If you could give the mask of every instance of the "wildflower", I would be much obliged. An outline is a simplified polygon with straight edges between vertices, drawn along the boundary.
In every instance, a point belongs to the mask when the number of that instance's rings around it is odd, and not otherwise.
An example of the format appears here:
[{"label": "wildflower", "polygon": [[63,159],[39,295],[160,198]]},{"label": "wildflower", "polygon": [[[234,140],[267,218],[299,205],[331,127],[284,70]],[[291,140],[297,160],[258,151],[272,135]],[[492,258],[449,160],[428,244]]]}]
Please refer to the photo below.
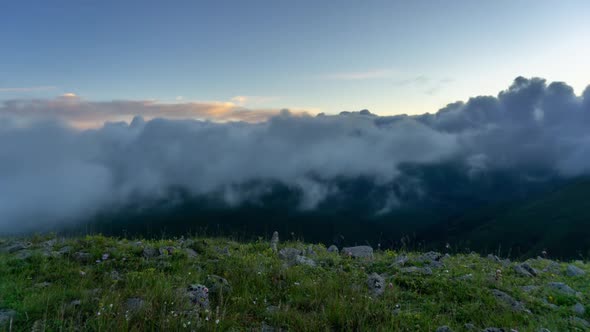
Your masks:
[{"label": "wildflower", "polygon": [[186,323],[183,323],[183,327],[186,328],[187,327]]},{"label": "wildflower", "polygon": [[389,288],[393,288],[393,283],[390,282],[388,285]]},{"label": "wildflower", "polygon": [[103,261],[107,260],[109,258],[109,254],[108,253],[104,253],[106,254],[103,254],[101,258],[102,258]]},{"label": "wildflower", "polygon": [[215,323],[218,324],[219,324],[220,320],[218,319],[216,319]]},{"label": "wildflower", "polygon": [[209,321],[209,317],[208,316],[204,318],[206,319],[204,320]]},{"label": "wildflower", "polygon": [[301,284],[298,282],[294,282],[295,287],[296,286],[299,286]]}]

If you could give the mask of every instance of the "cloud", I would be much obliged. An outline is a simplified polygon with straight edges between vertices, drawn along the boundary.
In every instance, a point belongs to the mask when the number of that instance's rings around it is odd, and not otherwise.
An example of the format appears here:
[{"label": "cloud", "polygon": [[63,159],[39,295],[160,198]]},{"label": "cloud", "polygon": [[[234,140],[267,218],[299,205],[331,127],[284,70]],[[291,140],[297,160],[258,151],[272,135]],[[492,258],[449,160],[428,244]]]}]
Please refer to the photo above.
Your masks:
[{"label": "cloud", "polygon": [[[406,192],[428,197],[428,177],[407,173],[407,165],[451,165],[467,177],[476,179],[496,170],[512,170],[529,178],[540,172],[566,177],[590,174],[590,87],[580,96],[575,95],[572,88],[561,82],[546,83],[543,79],[517,77],[509,88],[494,96],[480,96],[448,105],[434,114],[379,116],[366,111],[314,116],[283,111],[246,110],[231,103],[198,103],[164,104],[143,101],[91,102],[74,98],[4,102],[0,111],[0,232],[36,229],[81,220],[101,211],[111,211],[130,204],[170,199],[170,191],[180,188],[191,196],[220,195],[233,207],[264,193],[266,183],[279,183],[302,192],[299,209],[313,209],[331,196],[338,194],[337,179],[368,178],[377,187],[384,188],[383,202],[375,208],[374,214],[384,214],[403,205]],[[74,129],[63,121],[75,124],[132,116],[141,114],[130,122],[110,122],[91,130]],[[215,122],[237,120],[242,122]]]},{"label": "cloud", "polygon": [[23,93],[30,92],[45,91],[54,90],[58,87],[52,86],[34,86],[32,87],[0,87],[0,93],[5,92],[12,92]]},{"label": "cloud", "polygon": [[237,105],[241,106],[245,106],[247,105],[252,106],[256,106],[260,105],[279,100],[279,97],[273,96],[254,96],[238,95],[240,96],[235,96],[230,100]]},{"label": "cloud", "polygon": [[[258,122],[264,121],[280,113],[281,109],[250,109],[233,102],[196,102],[160,103],[156,101],[89,101],[82,99],[73,93],[67,93],[55,99],[11,100],[5,101],[0,104],[0,116],[10,116],[21,121],[31,121],[37,119],[58,119],[79,128],[93,128],[100,127],[105,121],[129,121],[135,116],[141,116],[148,120],[160,117],[172,119],[204,119],[214,121],[235,121]],[[291,110],[292,114],[304,114],[305,110]]]},{"label": "cloud", "polygon": [[328,74],[320,76],[320,79],[329,80],[362,80],[377,79],[393,77],[392,76],[394,72],[388,69],[378,69],[380,70],[375,70],[356,72],[347,72]]}]

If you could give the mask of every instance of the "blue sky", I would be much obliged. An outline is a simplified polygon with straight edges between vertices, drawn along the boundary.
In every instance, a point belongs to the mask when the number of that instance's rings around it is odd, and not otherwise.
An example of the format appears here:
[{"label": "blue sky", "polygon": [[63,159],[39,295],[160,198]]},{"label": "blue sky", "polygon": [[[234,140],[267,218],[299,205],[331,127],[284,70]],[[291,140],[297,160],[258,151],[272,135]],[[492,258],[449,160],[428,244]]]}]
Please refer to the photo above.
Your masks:
[{"label": "blue sky", "polygon": [[569,83],[579,95],[590,82],[590,1],[222,1],[57,1],[13,1],[0,3],[0,100],[40,98],[50,98],[67,93],[74,93],[84,99],[96,101],[123,100],[153,100],[172,103],[189,101],[210,102],[230,102],[252,108],[290,108],[333,113],[367,108],[378,114],[434,112],[448,103],[477,95],[495,94],[508,86],[516,76],[537,76]]}]

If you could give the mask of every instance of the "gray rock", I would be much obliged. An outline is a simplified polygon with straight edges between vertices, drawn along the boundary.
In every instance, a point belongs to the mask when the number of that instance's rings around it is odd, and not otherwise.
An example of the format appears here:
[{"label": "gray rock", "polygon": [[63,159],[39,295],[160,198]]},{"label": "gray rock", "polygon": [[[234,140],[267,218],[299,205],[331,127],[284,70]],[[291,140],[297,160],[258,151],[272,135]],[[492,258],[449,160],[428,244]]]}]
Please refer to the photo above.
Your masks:
[{"label": "gray rock", "polygon": [[466,323],[464,326],[465,330],[469,331],[476,330],[476,328],[474,324],[470,323]]},{"label": "gray rock", "polygon": [[314,246],[310,244],[306,249],[305,254],[307,256],[317,256],[317,254],[314,250],[313,247]]},{"label": "gray rock", "polygon": [[279,251],[279,258],[283,259],[284,260],[291,261],[295,260],[296,255],[297,256],[302,255],[302,251],[298,249],[289,247],[288,248],[284,248]]},{"label": "gray rock", "polygon": [[484,329],[483,328],[482,332],[506,332],[506,330],[502,328],[492,327],[488,327]]},{"label": "gray rock", "polygon": [[66,255],[71,253],[72,249],[72,247],[70,246],[65,246],[61,248],[56,252],[60,255]]},{"label": "gray rock", "polygon": [[13,320],[16,316],[17,315],[16,311],[8,309],[0,309],[0,326],[4,325],[5,324],[9,324],[11,320]]},{"label": "gray rock", "polygon": [[515,265],[513,268],[516,273],[521,276],[528,277],[533,277],[533,273],[532,275],[527,269],[523,267],[523,264],[518,264],[520,265]]},{"label": "gray rock", "polygon": [[217,275],[208,275],[206,281],[207,286],[208,284],[209,293],[214,294],[222,293],[225,294],[231,292],[231,287],[229,282],[224,278]]},{"label": "gray rock", "polygon": [[187,294],[192,303],[198,305],[200,308],[207,309],[209,308],[209,291],[207,287],[203,285],[197,284],[193,284],[188,287]]},{"label": "gray rock", "polygon": [[219,247],[215,247],[215,251],[219,254],[225,256],[231,256],[231,255],[230,251],[228,247],[222,247],[224,248]]},{"label": "gray rock", "polygon": [[507,304],[511,307],[513,311],[520,311],[530,313],[530,311],[524,307],[524,305],[520,302],[516,300],[506,293],[497,289],[492,289],[492,293],[496,298],[497,299]]},{"label": "gray rock", "polygon": [[142,256],[147,259],[156,257],[158,254],[158,250],[152,247],[147,246],[145,247],[144,247],[142,252]]},{"label": "gray rock", "polygon": [[546,298],[543,298],[542,301],[545,305],[551,309],[556,309],[560,308],[558,306],[554,304],[549,302]]},{"label": "gray rock", "polygon": [[372,274],[368,276],[367,283],[369,289],[371,293],[375,296],[379,296],[383,294],[385,290],[385,282],[384,278],[380,275],[376,273],[372,273]]},{"label": "gray rock", "polygon": [[7,253],[14,253],[28,248],[29,246],[24,243],[20,242],[18,242],[14,244],[9,246],[4,249]]},{"label": "gray rock", "polygon": [[497,263],[501,263],[501,259],[497,256],[496,255],[488,254],[487,259],[492,261],[493,262]]},{"label": "gray rock", "polygon": [[539,332],[551,332],[549,329],[545,328],[540,328],[536,331]]},{"label": "gray rock", "polygon": [[32,256],[32,252],[29,250],[20,250],[22,251],[18,251],[14,256],[15,259],[20,260],[26,260],[30,258]]},{"label": "gray rock", "polygon": [[336,245],[332,245],[328,247],[327,251],[330,253],[339,253],[339,250],[337,246]]},{"label": "gray rock", "polygon": [[197,252],[194,250],[190,248],[185,248],[184,250],[188,258],[197,258],[198,256]]},{"label": "gray rock", "polygon": [[77,299],[76,300],[72,300],[69,304],[70,307],[76,307],[81,306],[81,300]]},{"label": "gray rock", "polygon": [[532,267],[527,263],[523,263],[519,265],[530,274],[533,276],[537,276],[538,275],[538,271]]},{"label": "gray rock", "polygon": [[118,271],[114,270],[110,272],[110,278],[114,281],[121,281],[122,279]]},{"label": "gray rock", "polygon": [[586,272],[582,269],[574,265],[571,265],[571,264],[567,266],[566,272],[567,276],[571,276],[572,277],[585,275]]},{"label": "gray rock", "polygon": [[431,251],[422,255],[415,259],[416,262],[425,263],[431,263],[435,261],[438,261],[443,257],[442,254],[441,254],[437,252]]},{"label": "gray rock", "polygon": [[176,249],[175,247],[171,246],[163,246],[165,247],[160,247],[158,251],[161,256],[169,256],[173,254]]},{"label": "gray rock", "polygon": [[590,322],[589,322],[586,320],[579,317],[572,317],[571,320],[573,324],[585,327],[586,328],[590,328]]},{"label": "gray rock", "polygon": [[583,316],[585,313],[586,312],[585,307],[584,305],[580,303],[576,303],[572,308],[573,312],[580,316]]},{"label": "gray rock", "polygon": [[142,310],[145,306],[145,301],[142,299],[138,297],[127,298],[125,306],[126,310],[130,312],[131,313],[136,313]]},{"label": "gray rock", "polygon": [[402,255],[397,257],[396,258],[393,264],[393,265],[398,266],[400,267],[406,265],[404,264],[408,263],[409,259],[406,255]]},{"label": "gray rock", "polygon": [[278,250],[279,237],[279,233],[276,231],[274,231],[270,242],[270,246],[273,252],[277,252]]},{"label": "gray rock", "polygon": [[412,267],[407,267],[403,268],[400,270],[402,273],[413,274],[432,275],[432,269],[428,267],[422,267],[410,266]]},{"label": "gray rock", "polygon": [[297,255],[292,262],[296,265],[304,265],[314,267],[316,266],[316,262],[312,259],[304,256],[298,255]]},{"label": "gray rock", "polygon": [[562,282],[549,282],[547,285],[551,288],[563,294],[568,295],[575,295],[576,291],[574,290],[566,284]]},{"label": "gray rock", "polygon": [[529,293],[538,289],[539,287],[540,286],[532,285],[527,285],[520,287],[522,291]]},{"label": "gray rock", "polygon": [[342,250],[342,254],[350,256],[354,258],[372,258],[373,256],[373,248],[369,246],[357,246],[353,247],[344,247]]},{"label": "gray rock", "polygon": [[560,272],[561,268],[559,264],[557,262],[551,261],[551,262],[548,266],[543,269],[543,272],[557,274]]},{"label": "gray rock", "polygon": [[452,332],[452,329],[450,327],[446,326],[441,326],[436,329],[436,332]]}]

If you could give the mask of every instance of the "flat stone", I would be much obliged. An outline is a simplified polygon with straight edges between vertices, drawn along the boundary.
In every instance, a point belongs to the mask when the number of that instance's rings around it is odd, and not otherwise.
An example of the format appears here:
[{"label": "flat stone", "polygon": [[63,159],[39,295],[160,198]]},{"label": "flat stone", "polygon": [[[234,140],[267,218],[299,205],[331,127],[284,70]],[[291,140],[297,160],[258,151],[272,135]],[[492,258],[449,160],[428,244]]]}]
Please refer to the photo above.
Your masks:
[{"label": "flat stone", "polygon": [[145,306],[145,301],[142,299],[138,297],[131,297],[133,298],[128,298],[126,302],[126,310],[132,313],[135,313],[142,310]]},{"label": "flat stone", "polygon": [[342,250],[342,254],[350,256],[354,258],[372,258],[373,256],[373,248],[369,246],[357,246],[353,247],[344,247]]},{"label": "flat stone", "polygon": [[566,271],[566,275],[572,277],[581,276],[586,274],[586,272],[582,269],[574,265],[571,265],[571,264],[567,266]]},{"label": "flat stone", "polygon": [[570,295],[575,295],[576,293],[577,292],[566,284],[562,282],[550,282],[547,284],[550,288],[554,289],[563,294]]},{"label": "flat stone", "polygon": [[525,312],[530,313],[530,311],[524,307],[524,305],[520,302],[516,300],[506,293],[497,289],[492,289],[492,293],[496,298],[497,299],[507,304],[511,307],[513,311],[521,311]]},{"label": "flat stone", "polygon": [[576,303],[572,308],[573,312],[580,316],[582,316],[585,314],[586,310],[584,305],[580,303]]}]

